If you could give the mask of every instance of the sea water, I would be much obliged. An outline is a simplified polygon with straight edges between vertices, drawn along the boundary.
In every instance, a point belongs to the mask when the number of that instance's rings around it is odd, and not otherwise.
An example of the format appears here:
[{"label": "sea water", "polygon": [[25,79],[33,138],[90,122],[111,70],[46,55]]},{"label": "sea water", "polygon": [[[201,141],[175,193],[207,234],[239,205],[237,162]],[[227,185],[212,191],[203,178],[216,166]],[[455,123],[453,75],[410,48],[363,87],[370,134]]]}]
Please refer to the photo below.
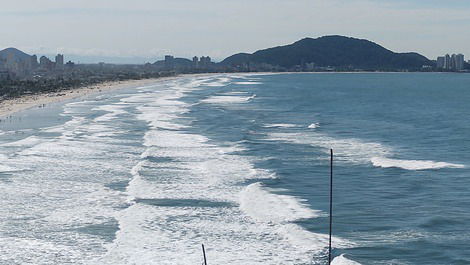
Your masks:
[{"label": "sea water", "polygon": [[329,149],[335,152],[333,247],[334,264],[469,264],[470,227],[470,75],[460,74],[226,74],[207,76],[188,76],[147,86],[115,91],[20,112],[0,122],[0,264],[202,264],[201,244],[205,244],[209,264],[327,264],[329,191]]}]

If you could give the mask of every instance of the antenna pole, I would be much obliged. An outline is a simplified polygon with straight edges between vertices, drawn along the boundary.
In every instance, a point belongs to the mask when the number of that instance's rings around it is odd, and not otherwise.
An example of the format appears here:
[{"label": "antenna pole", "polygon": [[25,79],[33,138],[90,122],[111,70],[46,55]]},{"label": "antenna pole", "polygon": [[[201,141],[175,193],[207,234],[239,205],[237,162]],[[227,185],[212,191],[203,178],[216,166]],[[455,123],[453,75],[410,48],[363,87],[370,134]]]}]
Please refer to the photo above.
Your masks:
[{"label": "antenna pole", "polygon": [[328,260],[328,264],[331,264],[332,259],[331,255],[332,249],[332,215],[333,207],[332,208],[333,201],[333,149],[330,149],[330,205],[329,212],[330,210],[329,217],[329,245]]},{"label": "antenna pole", "polygon": [[204,265],[207,265],[206,255],[205,250],[204,244],[202,244],[202,248],[204,260]]}]

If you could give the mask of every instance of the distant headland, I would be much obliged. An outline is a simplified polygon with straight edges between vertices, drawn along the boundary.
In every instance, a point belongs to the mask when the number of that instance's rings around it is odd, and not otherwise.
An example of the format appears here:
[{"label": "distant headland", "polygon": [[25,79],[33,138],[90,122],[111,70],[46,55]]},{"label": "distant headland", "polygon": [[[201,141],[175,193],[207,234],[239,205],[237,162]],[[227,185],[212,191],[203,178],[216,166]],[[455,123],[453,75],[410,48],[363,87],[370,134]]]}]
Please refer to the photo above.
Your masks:
[{"label": "distant headland", "polygon": [[335,35],[316,38],[305,38],[292,44],[259,50],[251,54],[245,53],[240,53],[230,56],[219,63],[211,63],[209,57],[202,57],[199,63],[197,56],[191,60],[167,56],[164,61],[160,61],[154,64],[164,68],[182,69],[205,69],[229,72],[258,72],[262,71],[279,72],[297,72],[354,71],[358,72],[369,71],[373,72],[378,71],[405,72],[436,71],[456,72],[470,70],[470,65],[464,61],[463,55],[447,55],[443,57],[439,57],[437,61],[428,59],[424,56],[414,52],[404,53],[396,53],[368,40]]}]

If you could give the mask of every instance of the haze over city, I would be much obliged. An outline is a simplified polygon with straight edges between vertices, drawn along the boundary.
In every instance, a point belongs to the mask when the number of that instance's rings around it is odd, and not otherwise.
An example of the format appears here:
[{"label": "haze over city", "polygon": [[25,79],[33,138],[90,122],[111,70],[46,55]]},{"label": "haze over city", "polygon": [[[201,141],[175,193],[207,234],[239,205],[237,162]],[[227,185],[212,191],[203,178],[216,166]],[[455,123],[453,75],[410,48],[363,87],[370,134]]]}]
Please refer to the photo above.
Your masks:
[{"label": "haze over city", "polygon": [[251,0],[227,1],[207,0],[195,1],[183,0],[173,1],[149,0],[127,1],[122,0],[106,1],[69,1],[47,0],[41,1],[22,0],[3,2],[0,14],[0,24],[10,26],[1,28],[0,48],[15,47],[31,54],[65,54],[72,60],[86,62],[96,62],[100,61],[141,63],[162,58],[166,53],[189,58],[194,55],[208,55],[217,61],[237,52],[252,52],[262,48],[291,43],[301,38],[337,34],[373,40],[387,48],[399,52],[414,51],[434,59],[447,53],[470,54],[470,37],[468,33],[470,2],[462,0],[435,1],[329,0],[317,0],[271,1]]}]

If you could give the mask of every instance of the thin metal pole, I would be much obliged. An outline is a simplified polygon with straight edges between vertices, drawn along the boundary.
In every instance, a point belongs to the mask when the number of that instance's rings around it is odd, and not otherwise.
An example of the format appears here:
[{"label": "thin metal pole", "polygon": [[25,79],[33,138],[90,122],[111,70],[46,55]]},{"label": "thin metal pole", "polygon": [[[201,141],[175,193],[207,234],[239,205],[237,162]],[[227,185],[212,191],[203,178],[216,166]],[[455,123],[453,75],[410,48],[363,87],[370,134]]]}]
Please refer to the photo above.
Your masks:
[{"label": "thin metal pole", "polygon": [[204,244],[202,244],[202,248],[204,260],[204,265],[207,265],[206,255],[205,250]]},{"label": "thin metal pole", "polygon": [[329,241],[328,264],[331,264],[332,259],[331,255],[332,249],[332,224],[333,198],[333,149],[330,149],[330,203],[329,226]]}]

